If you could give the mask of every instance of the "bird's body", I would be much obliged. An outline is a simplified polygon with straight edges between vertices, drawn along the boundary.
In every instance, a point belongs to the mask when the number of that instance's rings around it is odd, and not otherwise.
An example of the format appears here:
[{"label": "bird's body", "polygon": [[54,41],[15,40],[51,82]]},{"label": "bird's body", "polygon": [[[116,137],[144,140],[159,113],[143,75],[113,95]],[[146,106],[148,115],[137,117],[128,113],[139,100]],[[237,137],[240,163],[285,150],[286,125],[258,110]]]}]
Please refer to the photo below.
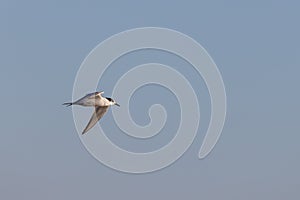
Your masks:
[{"label": "bird's body", "polygon": [[95,107],[95,111],[92,116],[88,124],[82,133],[83,134],[85,133],[93,127],[102,117],[107,111],[110,106],[115,105],[119,106],[112,98],[106,97],[102,97],[102,94],[105,92],[101,91],[103,92],[96,92],[88,94],[75,102],[66,103],[62,104],[68,106],[74,105],[87,106],[91,107]]}]

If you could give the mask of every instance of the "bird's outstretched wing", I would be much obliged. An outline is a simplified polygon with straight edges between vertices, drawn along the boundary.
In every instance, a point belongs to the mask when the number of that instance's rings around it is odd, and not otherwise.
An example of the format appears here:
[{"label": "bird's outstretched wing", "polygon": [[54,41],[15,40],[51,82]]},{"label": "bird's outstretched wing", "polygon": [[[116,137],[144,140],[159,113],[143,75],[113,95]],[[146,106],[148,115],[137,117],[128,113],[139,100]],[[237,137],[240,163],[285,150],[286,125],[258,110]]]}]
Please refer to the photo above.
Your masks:
[{"label": "bird's outstretched wing", "polygon": [[88,98],[94,99],[97,98],[102,98],[102,96],[101,95],[105,92],[103,91],[99,92],[96,92],[85,95],[89,97]]},{"label": "bird's outstretched wing", "polygon": [[107,111],[109,108],[109,106],[97,106],[99,107],[95,107],[95,111],[92,116],[86,127],[83,131],[82,134],[84,134],[92,128],[102,117]]}]

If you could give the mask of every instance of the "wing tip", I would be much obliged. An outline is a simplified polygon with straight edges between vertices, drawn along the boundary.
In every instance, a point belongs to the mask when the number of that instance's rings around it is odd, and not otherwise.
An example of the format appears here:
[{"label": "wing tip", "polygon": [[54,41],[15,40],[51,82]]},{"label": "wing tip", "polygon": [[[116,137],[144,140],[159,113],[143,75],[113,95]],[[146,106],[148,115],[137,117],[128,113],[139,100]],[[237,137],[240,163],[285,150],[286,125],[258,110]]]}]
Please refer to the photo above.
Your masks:
[{"label": "wing tip", "polygon": [[87,131],[84,131],[80,134],[84,135],[86,132]]}]

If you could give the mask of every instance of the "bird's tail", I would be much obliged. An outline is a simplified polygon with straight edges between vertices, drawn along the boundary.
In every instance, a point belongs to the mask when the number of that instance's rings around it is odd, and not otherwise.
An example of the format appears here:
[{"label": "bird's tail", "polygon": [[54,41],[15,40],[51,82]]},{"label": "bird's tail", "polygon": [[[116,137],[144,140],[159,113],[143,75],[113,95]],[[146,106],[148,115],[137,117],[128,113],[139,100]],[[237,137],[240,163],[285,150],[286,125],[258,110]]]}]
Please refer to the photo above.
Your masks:
[{"label": "bird's tail", "polygon": [[74,104],[70,102],[68,103],[64,103],[61,105],[66,105],[66,107],[68,107]]}]

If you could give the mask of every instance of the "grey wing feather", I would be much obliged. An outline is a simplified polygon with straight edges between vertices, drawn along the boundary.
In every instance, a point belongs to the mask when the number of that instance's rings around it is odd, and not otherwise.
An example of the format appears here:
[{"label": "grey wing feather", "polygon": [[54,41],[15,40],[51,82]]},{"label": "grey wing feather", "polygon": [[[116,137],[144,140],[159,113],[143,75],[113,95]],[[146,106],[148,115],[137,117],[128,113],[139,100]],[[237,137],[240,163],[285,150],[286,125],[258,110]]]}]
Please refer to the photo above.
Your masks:
[{"label": "grey wing feather", "polygon": [[83,131],[82,134],[83,134],[90,130],[103,116],[107,111],[109,107],[110,106],[97,106],[99,107],[95,107],[95,111],[92,116],[86,127]]},{"label": "grey wing feather", "polygon": [[90,97],[87,98],[102,98],[102,96],[101,95],[105,92],[102,91],[100,92],[96,92],[85,95]]}]

